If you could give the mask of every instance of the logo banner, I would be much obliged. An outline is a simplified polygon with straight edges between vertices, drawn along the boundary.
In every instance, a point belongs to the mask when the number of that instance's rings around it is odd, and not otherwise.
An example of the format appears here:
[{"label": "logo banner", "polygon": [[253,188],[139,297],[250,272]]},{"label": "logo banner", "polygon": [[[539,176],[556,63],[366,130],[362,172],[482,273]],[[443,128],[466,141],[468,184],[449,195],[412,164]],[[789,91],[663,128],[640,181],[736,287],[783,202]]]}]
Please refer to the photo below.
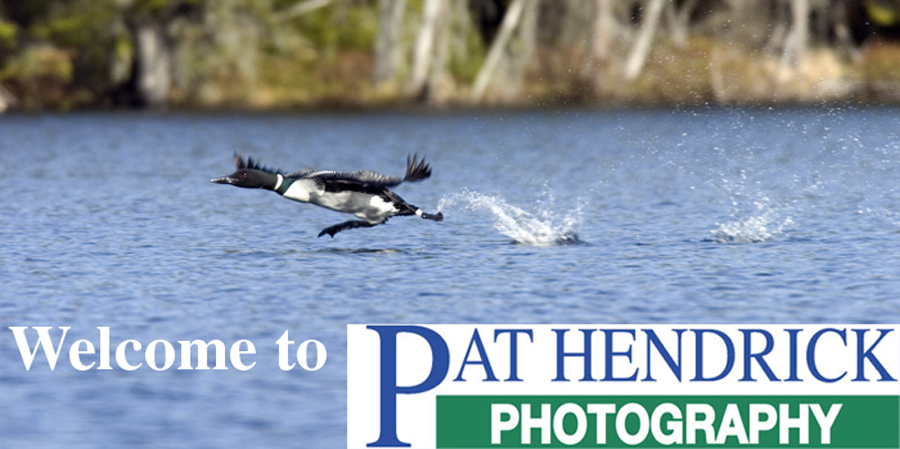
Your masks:
[{"label": "logo banner", "polygon": [[489,447],[822,447],[900,448],[900,325],[348,325],[348,447],[482,448]]}]

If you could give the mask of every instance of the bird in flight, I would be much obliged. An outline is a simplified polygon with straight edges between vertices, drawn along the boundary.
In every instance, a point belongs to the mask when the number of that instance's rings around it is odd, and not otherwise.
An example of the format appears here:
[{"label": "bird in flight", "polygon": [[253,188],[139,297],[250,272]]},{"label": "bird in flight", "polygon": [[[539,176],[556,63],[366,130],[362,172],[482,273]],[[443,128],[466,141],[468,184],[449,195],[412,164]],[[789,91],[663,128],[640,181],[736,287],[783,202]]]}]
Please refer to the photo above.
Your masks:
[{"label": "bird in flight", "polygon": [[442,222],[443,216],[442,212],[428,213],[408,203],[389,189],[405,182],[417,182],[431,177],[431,169],[424,159],[419,160],[417,155],[407,156],[407,169],[404,178],[384,175],[367,170],[353,172],[319,171],[308,169],[286,174],[263,166],[249,157],[245,160],[236,152],[234,158],[237,169],[234,173],[210,181],[219,184],[228,184],[245,188],[259,188],[273,191],[290,200],[314,204],[335,211],[352,214],[360,219],[343,222],[326,228],[319,233],[318,237],[328,234],[332,237],[339,232],[355,228],[367,228],[384,223],[391,217],[416,215],[424,219]]}]

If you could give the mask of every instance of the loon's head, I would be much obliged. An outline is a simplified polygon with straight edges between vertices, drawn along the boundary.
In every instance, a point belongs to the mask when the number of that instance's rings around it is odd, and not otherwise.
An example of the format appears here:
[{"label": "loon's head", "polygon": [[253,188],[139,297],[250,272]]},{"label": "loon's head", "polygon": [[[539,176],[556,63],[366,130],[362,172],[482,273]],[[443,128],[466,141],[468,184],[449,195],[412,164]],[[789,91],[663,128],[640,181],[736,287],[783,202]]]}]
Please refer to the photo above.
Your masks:
[{"label": "loon's head", "polygon": [[261,188],[271,190],[275,190],[278,180],[278,172],[261,165],[249,158],[245,162],[239,153],[235,153],[234,157],[237,171],[227,176],[216,178],[211,180],[213,183],[226,184],[247,188]]},{"label": "loon's head", "polygon": [[251,188],[261,188],[271,190],[275,189],[277,182],[277,174],[274,174],[259,170],[251,169],[240,169],[229,175],[218,178],[212,179],[211,182],[221,184],[230,184],[238,187]]}]

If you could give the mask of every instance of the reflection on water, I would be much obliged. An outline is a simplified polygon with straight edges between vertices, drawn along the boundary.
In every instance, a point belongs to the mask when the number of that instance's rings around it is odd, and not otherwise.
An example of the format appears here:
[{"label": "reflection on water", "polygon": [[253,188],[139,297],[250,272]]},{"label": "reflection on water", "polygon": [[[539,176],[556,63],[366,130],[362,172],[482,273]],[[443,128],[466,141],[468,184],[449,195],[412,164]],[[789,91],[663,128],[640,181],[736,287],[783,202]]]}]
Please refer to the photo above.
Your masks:
[{"label": "reflection on water", "polygon": [[376,249],[378,248],[324,248],[322,249],[318,249],[312,252],[322,253],[341,254],[408,254],[408,251],[402,249],[390,248]]}]

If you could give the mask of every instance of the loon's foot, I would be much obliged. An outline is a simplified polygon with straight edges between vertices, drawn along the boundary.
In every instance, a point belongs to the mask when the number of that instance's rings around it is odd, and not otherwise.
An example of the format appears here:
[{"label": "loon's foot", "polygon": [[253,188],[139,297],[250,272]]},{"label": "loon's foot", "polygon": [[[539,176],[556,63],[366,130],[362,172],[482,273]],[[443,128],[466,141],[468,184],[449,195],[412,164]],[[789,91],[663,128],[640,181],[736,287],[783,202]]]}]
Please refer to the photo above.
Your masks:
[{"label": "loon's foot", "polygon": [[441,221],[443,220],[443,215],[441,212],[437,212],[433,214],[423,212],[421,215],[422,218],[440,222]]},{"label": "loon's foot", "polygon": [[342,231],[355,228],[362,227],[371,227],[376,225],[374,224],[363,221],[352,220],[331,226],[321,231],[318,235],[318,237],[322,237],[323,235],[328,234],[333,238],[335,234]]}]

